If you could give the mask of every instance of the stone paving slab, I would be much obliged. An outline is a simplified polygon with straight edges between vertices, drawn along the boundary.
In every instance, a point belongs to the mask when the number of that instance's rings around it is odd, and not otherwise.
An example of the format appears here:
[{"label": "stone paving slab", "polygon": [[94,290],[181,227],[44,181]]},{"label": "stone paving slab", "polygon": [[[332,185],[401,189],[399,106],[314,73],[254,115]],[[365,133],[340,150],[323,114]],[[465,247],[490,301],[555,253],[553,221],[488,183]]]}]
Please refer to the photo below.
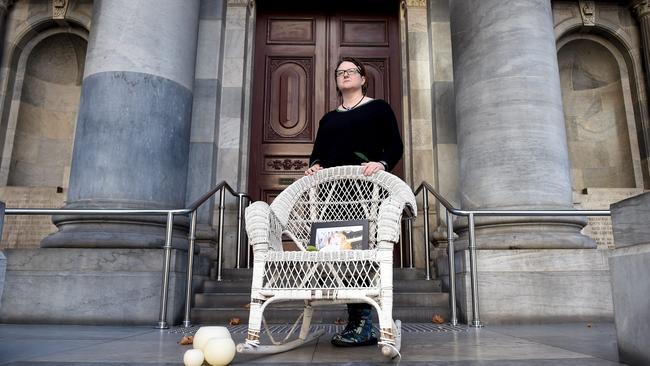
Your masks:
[{"label": "stone paving slab", "polygon": [[[577,324],[544,325],[490,326],[480,329],[461,327],[454,331],[436,331],[433,324],[405,324],[401,359],[399,365],[469,366],[499,366],[523,365],[540,366],[589,365],[602,366],[619,365],[617,356],[615,330],[612,323],[590,325]],[[183,333],[181,328],[161,331],[147,327],[44,325],[18,325],[0,324],[0,365],[23,366],[123,366],[182,365],[182,354],[191,346],[182,346],[177,343]],[[273,355],[237,355],[232,365],[260,364],[269,365],[380,365],[398,365],[397,361],[391,361],[384,358],[376,346],[351,349],[334,348],[329,342],[331,332],[316,341],[285,353]],[[238,342],[244,338],[244,332],[239,331],[240,327],[231,327],[234,340]]]}]

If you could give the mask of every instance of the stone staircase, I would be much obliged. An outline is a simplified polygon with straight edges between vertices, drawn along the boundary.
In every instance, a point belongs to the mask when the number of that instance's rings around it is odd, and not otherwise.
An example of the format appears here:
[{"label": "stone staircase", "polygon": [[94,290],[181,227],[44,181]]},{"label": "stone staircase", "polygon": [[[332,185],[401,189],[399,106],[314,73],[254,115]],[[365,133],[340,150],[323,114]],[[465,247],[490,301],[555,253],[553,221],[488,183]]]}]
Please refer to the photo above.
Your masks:
[{"label": "stone staircase", "polygon": [[[222,271],[222,281],[209,280],[204,282],[201,290],[195,293],[194,304],[191,315],[193,324],[226,324],[232,317],[239,317],[243,325],[248,321],[249,313],[245,306],[250,302],[250,293],[252,270],[248,269],[230,269]],[[449,293],[441,293],[441,284],[439,280],[424,280],[425,276],[422,270],[414,269],[400,269],[396,268],[394,274],[394,302],[393,317],[404,322],[430,322],[433,314],[440,314],[446,321],[449,317]],[[264,313],[268,323],[282,323],[293,322],[303,308],[303,302],[287,302],[270,305]],[[346,305],[334,305],[315,308],[313,323],[333,323],[338,319],[347,320]]]}]

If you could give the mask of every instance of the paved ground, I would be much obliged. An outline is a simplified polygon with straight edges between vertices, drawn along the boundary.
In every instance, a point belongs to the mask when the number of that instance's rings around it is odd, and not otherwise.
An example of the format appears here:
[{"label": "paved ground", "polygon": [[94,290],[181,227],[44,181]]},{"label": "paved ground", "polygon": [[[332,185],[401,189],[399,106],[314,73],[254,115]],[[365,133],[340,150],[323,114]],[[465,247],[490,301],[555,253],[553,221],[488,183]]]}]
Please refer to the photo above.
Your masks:
[{"label": "paved ground", "polygon": [[[404,340],[400,365],[483,366],[505,366],[518,365],[537,366],[592,365],[618,365],[615,330],[613,324],[577,324],[489,326],[482,329],[438,327],[431,324],[405,324]],[[0,365],[25,366],[123,366],[182,365],[182,355],[190,346],[182,346],[177,343],[185,329],[156,330],[148,327],[121,326],[16,325],[0,324]],[[382,357],[377,346],[351,349],[337,349],[329,344],[329,334],[317,341],[286,353],[268,356],[237,355],[232,365],[254,364],[277,365],[359,365],[398,364]],[[244,326],[231,327],[235,342],[244,338]],[[328,326],[325,330],[332,332],[335,326]]]}]

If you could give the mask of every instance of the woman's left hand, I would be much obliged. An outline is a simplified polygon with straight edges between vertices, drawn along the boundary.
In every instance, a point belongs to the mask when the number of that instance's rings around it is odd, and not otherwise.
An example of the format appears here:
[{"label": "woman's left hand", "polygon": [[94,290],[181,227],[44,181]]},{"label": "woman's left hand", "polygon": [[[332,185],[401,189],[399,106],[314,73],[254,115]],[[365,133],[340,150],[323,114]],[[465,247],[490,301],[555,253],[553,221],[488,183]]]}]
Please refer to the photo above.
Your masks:
[{"label": "woman's left hand", "polygon": [[378,162],[365,162],[361,164],[364,168],[363,173],[365,176],[369,176],[381,170],[385,170],[384,165]]}]

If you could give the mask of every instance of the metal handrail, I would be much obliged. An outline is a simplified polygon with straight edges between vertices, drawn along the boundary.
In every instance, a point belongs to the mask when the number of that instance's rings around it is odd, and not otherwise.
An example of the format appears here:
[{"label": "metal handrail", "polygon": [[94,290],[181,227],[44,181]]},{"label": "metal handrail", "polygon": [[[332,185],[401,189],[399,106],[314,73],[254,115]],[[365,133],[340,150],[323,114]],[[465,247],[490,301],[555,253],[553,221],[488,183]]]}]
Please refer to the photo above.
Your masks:
[{"label": "metal handrail", "polygon": [[[429,239],[430,233],[428,193],[432,194],[446,209],[448,253],[450,303],[451,317],[450,322],[453,326],[458,324],[456,304],[456,287],[455,272],[453,215],[468,217],[468,236],[469,242],[471,290],[472,304],[472,316],[471,327],[482,327],[479,311],[478,282],[476,252],[475,225],[475,216],[497,216],[501,217],[510,216],[611,216],[611,210],[578,210],[574,209],[556,210],[464,210],[455,207],[438,192],[427,182],[423,181],[414,192],[415,196],[423,191],[424,232],[426,263],[426,272],[427,280],[430,280],[430,262]],[[412,238],[409,238],[410,251],[413,251]]]},{"label": "metal handrail", "polygon": [[[216,193],[220,191],[219,208],[217,281],[221,281],[223,254],[223,238],[225,210],[225,191],[238,198],[238,214],[237,251],[236,268],[241,268],[241,257],[243,221],[244,199],[251,200],[248,194],[235,191],[227,182],[222,181],[187,207],[182,209],[61,209],[39,208],[5,208],[5,215],[47,215],[68,214],[91,215],[125,215],[129,216],[148,215],[167,216],[163,268],[163,281],[159,319],[157,328],[162,329],[168,328],[166,320],[172,237],[174,216],[190,215],[190,229],[188,235],[188,261],[184,320],[183,327],[191,327],[190,313],[192,286],[194,247],[196,236],[197,210]],[[455,207],[427,182],[423,181],[414,192],[415,196],[423,191],[424,232],[426,263],[426,279],[431,280],[430,265],[431,257],[428,243],[430,236],[429,209],[429,192],[446,208],[450,292],[451,324],[457,325],[455,262],[453,215],[468,217],[471,288],[473,319],[469,326],[482,327],[479,312],[478,285],[476,253],[475,226],[474,217],[480,216],[611,216],[610,210],[464,210]],[[413,267],[413,253],[412,220],[407,220],[410,266]],[[246,263],[250,267],[250,251],[248,251]]]},{"label": "metal handrail", "polygon": [[[220,192],[219,199],[218,249],[217,272],[217,281],[222,281],[223,244],[223,240],[225,209],[225,192],[227,191],[238,199],[238,216],[237,214],[238,225],[236,251],[237,253],[236,268],[240,268],[240,263],[242,243],[243,215],[243,201],[245,197],[250,202],[250,196],[242,192],[236,192],[227,182],[222,181],[209,191],[204,194],[187,207],[190,211],[190,222],[188,254],[188,261],[186,277],[186,290],[184,314],[184,318],[182,324],[185,327],[191,327],[191,302],[193,290],[193,266],[194,248],[196,237],[197,209],[219,191]],[[251,261],[247,260],[247,268]]]},{"label": "metal handrail", "polygon": [[248,194],[240,192],[236,192],[227,182],[223,181],[218,184],[212,189],[204,194],[187,207],[186,209],[193,211],[197,209],[217,192],[223,188],[224,188],[234,196],[242,195],[250,199],[250,197]]},{"label": "metal handrail", "polygon": [[[77,209],[27,208],[5,208],[5,215],[113,215],[136,216],[145,215],[166,216],[166,225],[164,250],[163,273],[159,319],[156,328],[161,329],[167,329],[167,308],[174,216],[190,215],[190,229],[188,235],[188,260],[186,282],[185,312],[183,326],[187,327],[191,326],[190,313],[192,286],[194,248],[196,236],[197,210],[216,193],[220,192],[219,210],[218,259],[217,280],[221,282],[221,276],[223,253],[223,233],[225,206],[225,191],[229,192],[238,199],[237,265],[240,269],[241,246],[243,222],[243,201],[246,197],[250,201],[250,196],[242,192],[236,192],[227,182],[222,181],[187,207],[180,209]],[[247,267],[250,262],[248,255],[247,260]]]}]

